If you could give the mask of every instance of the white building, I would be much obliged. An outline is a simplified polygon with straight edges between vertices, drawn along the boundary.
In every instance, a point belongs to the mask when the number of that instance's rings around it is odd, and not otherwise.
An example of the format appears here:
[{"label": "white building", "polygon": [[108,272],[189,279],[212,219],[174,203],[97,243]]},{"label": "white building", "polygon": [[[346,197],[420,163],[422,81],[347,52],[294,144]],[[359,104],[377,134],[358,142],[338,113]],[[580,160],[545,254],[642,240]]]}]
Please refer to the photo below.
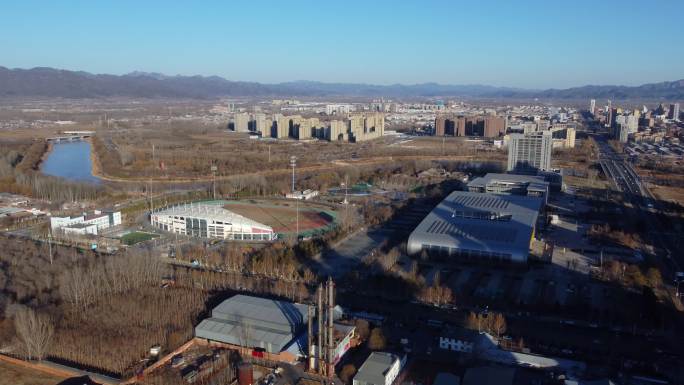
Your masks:
[{"label": "white building", "polygon": [[215,238],[237,240],[271,241],[277,239],[277,235],[270,226],[265,225],[225,209],[217,205],[205,204],[191,204],[169,207],[152,213],[151,218],[152,225],[163,230],[179,234],[207,238]]},{"label": "white building", "polygon": [[508,171],[517,170],[541,170],[543,171],[551,169],[551,156],[553,144],[552,134],[549,130],[526,134],[511,134],[508,149]]},{"label": "white building", "polygon": [[439,336],[439,345],[441,349],[465,353],[472,353],[473,351],[474,342],[472,341],[461,339]]},{"label": "white building", "polygon": [[354,106],[349,104],[330,104],[326,105],[326,114],[329,115],[341,115],[350,113],[350,112],[354,111]]},{"label": "white building", "polygon": [[93,224],[79,223],[66,227],[62,228],[62,232],[63,230],[66,235],[89,235],[87,234],[97,235],[97,229],[98,231],[97,225]]},{"label": "white building", "polygon": [[91,214],[84,213],[80,216],[70,217],[50,217],[50,225],[52,231],[60,230],[66,233],[77,234],[98,234],[98,231],[114,226],[122,224],[121,213],[118,211],[104,211],[96,210]]},{"label": "white building", "polygon": [[319,195],[319,191],[315,190],[307,189],[308,190],[300,191],[296,191],[289,193],[286,194],[286,198],[289,199],[310,200]]},{"label": "white building", "polygon": [[359,369],[353,380],[353,385],[391,385],[395,380],[399,374],[405,363],[405,357],[401,359],[397,356],[393,354],[384,352],[373,352],[366,360]]}]

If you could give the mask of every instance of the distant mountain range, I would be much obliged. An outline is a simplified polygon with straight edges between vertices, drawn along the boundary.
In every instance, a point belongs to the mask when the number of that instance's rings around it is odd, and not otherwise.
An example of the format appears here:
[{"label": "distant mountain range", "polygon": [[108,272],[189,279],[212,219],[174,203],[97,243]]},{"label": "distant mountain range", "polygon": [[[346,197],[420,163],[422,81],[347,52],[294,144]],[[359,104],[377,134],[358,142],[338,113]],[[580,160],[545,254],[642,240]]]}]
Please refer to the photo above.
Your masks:
[{"label": "distant mountain range", "polygon": [[0,98],[32,97],[92,98],[109,97],[162,98],[187,98],[206,99],[234,96],[287,96],[310,97],[322,96],[375,97],[461,97],[513,99],[614,99],[684,100],[684,79],[675,81],[649,84],[638,86],[586,86],[564,89],[535,90],[479,85],[444,85],[433,83],[409,85],[380,85],[345,83],[328,83],[309,81],[299,81],[274,84],[265,84],[254,82],[230,81],[218,76],[168,76],[160,73],[134,72],[124,75],[93,74],[86,72],[40,67],[29,69],[10,69],[0,66]]}]

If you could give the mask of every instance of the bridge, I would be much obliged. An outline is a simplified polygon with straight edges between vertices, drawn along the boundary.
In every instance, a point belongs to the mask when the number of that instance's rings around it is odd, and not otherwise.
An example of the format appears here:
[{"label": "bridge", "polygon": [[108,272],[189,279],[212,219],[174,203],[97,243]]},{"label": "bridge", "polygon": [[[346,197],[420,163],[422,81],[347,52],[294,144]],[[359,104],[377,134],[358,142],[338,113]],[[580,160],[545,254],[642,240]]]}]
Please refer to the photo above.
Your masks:
[{"label": "bridge", "polygon": [[49,142],[66,142],[79,141],[93,136],[93,134],[86,133],[88,134],[77,134],[64,136],[60,136],[45,138]]}]

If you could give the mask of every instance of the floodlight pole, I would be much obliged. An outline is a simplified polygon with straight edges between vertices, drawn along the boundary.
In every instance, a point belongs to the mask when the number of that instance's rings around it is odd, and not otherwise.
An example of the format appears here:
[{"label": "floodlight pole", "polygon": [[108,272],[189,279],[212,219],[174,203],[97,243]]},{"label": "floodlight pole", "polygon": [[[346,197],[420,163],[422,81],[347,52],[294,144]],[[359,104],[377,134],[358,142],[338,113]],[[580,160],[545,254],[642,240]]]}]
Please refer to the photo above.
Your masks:
[{"label": "floodlight pole", "polygon": [[213,195],[213,199],[216,200],[216,189],[215,180],[217,168],[216,164],[211,166],[212,176],[212,185]]},{"label": "floodlight pole", "polygon": [[292,168],[292,191],[294,194],[295,190],[295,176],[296,160],[298,159],[294,155],[290,157],[290,164]]}]

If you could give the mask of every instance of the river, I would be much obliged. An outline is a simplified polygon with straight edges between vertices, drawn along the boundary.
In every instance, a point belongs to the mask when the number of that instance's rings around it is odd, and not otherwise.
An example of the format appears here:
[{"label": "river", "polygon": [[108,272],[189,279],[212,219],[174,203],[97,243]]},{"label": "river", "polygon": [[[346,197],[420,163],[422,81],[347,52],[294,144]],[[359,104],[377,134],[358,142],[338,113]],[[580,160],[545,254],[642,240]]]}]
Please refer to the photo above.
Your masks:
[{"label": "river", "polygon": [[71,142],[61,142],[53,143],[51,151],[43,162],[41,170],[45,174],[60,177],[71,181],[95,183],[101,183],[100,179],[92,174],[91,151],[91,144],[87,141],[75,141]]}]

